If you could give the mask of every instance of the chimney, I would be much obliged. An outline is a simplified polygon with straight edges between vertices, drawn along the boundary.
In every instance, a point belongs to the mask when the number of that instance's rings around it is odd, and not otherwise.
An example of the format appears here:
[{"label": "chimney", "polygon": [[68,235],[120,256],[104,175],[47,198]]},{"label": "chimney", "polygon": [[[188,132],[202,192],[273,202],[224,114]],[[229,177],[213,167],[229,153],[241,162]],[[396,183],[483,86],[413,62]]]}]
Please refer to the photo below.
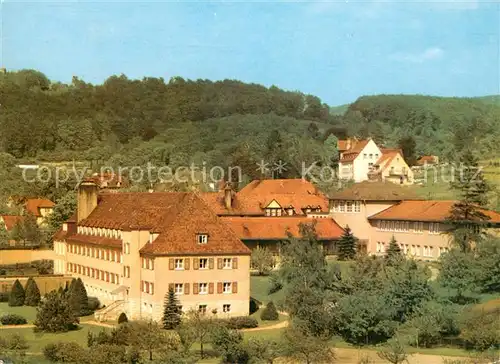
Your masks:
[{"label": "chimney", "polygon": [[224,189],[224,201],[226,209],[231,209],[232,205],[232,197],[233,191],[230,183],[228,182],[227,182]]},{"label": "chimney", "polygon": [[98,192],[98,188],[96,184],[92,181],[82,181],[78,188],[77,205],[77,223],[87,218],[96,207],[97,205]]}]

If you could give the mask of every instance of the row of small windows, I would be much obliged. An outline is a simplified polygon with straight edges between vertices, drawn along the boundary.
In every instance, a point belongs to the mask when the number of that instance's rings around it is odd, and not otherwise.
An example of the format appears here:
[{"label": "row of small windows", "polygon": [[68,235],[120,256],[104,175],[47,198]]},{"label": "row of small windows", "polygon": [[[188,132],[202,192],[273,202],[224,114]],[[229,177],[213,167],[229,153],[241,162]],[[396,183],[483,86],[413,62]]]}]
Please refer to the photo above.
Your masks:
[{"label": "row of small windows", "polygon": [[93,258],[100,259],[113,262],[122,262],[122,255],[120,251],[102,248],[98,248],[86,246],[75,244],[69,244],[68,249],[69,253],[85,256]]},{"label": "row of small windows", "polygon": [[374,159],[374,156],[376,160],[377,159],[379,158],[379,154],[377,153],[374,154],[370,153],[371,154],[364,153],[363,155],[363,159]]},{"label": "row of small windows", "polygon": [[120,284],[120,277],[118,274],[112,273],[97,269],[84,266],[78,264],[68,263],[67,268],[68,272],[82,275],[114,284]]},{"label": "row of small windows", "polygon": [[145,281],[141,281],[141,290],[144,294],[145,293],[153,295],[154,293],[154,283]]},{"label": "row of small windows", "polygon": [[[291,216],[295,215],[295,211],[293,207],[289,206],[290,207],[282,208],[266,208],[265,211],[265,216],[272,216],[270,217],[279,216]],[[314,212],[321,212],[322,210],[321,206],[314,207],[310,206],[306,206],[308,207],[303,208],[304,213],[308,214]]]},{"label": "row of small windows", "polygon": [[[399,248],[403,254],[408,255],[410,254],[414,256],[430,257],[434,257],[434,247],[430,246],[411,245],[402,243],[398,243]],[[389,245],[389,243],[379,242],[377,244],[377,253],[385,253],[386,249]],[[449,251],[449,248],[445,247],[439,247],[438,252],[438,256]]]},{"label": "row of small windows", "polygon": [[[416,232],[420,233],[424,231],[424,222],[395,221],[377,220],[376,225],[377,230],[383,231],[404,232]],[[441,223],[428,223],[427,227],[430,234],[439,234],[442,230]]]},{"label": "row of small windows", "polygon": [[[215,265],[215,258],[192,258],[192,266],[194,270],[214,269]],[[191,259],[187,258],[169,258],[169,270],[189,270],[191,265]],[[228,257],[229,258],[217,258],[217,269],[238,269],[238,258],[236,257],[232,258]]]},{"label": "row of small windows", "polygon": [[333,204],[333,212],[350,213],[359,213],[361,210],[361,202],[359,201],[334,201]]},{"label": "row of small windows", "polygon": [[[208,283],[192,283],[193,290],[193,294],[203,295],[204,294],[214,294],[214,290],[215,284],[212,282]],[[216,286],[217,288],[217,294],[228,294],[237,293],[237,282],[217,282]],[[188,295],[190,292],[190,283],[169,283],[169,289],[173,290],[176,295]]]},{"label": "row of small windows", "polygon": [[78,234],[105,237],[111,238],[120,239],[122,238],[122,234],[121,230],[104,228],[91,227],[83,226],[78,226],[77,230]]}]

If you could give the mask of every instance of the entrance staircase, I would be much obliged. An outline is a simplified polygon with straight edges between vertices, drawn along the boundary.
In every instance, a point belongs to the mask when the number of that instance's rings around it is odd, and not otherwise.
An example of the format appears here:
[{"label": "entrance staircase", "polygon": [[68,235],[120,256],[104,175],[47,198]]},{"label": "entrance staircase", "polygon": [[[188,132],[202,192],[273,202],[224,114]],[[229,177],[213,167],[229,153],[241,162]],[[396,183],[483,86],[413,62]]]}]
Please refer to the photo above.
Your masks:
[{"label": "entrance staircase", "polygon": [[118,300],[114,301],[109,305],[99,310],[94,313],[94,317],[96,321],[100,322],[117,320],[118,317],[120,313],[124,311],[125,300]]}]

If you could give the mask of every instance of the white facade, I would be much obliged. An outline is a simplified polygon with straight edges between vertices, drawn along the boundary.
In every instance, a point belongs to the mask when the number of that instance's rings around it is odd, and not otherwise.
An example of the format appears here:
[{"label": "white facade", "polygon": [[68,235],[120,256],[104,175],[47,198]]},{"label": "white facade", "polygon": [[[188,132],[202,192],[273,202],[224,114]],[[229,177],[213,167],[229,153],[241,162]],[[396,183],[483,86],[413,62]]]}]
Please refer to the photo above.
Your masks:
[{"label": "white facade", "polygon": [[354,160],[347,162],[339,162],[339,172],[341,179],[353,180],[355,182],[359,182],[363,181],[368,180],[368,172],[370,171],[370,167],[374,165],[379,159],[382,155],[381,151],[374,141],[370,139],[364,147],[359,153]]}]

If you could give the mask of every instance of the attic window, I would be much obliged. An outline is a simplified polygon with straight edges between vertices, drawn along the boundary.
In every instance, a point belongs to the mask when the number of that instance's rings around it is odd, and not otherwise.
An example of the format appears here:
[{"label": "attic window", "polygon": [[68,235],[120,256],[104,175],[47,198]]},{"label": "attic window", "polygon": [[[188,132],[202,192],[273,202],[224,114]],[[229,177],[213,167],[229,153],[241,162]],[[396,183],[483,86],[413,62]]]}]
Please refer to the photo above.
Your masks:
[{"label": "attic window", "polygon": [[208,235],[206,234],[197,234],[196,236],[196,240],[198,244],[207,244],[208,240]]}]

